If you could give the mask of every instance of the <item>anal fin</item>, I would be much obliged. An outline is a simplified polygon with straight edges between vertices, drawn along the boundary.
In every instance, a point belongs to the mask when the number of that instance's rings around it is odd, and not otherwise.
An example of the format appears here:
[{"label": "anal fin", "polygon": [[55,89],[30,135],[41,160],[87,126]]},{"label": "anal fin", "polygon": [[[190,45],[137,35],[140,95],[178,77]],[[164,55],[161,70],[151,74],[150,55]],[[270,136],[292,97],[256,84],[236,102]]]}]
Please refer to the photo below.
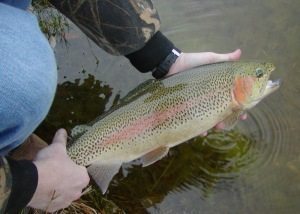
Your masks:
[{"label": "anal fin", "polygon": [[117,174],[122,164],[123,163],[113,163],[109,164],[105,163],[105,164],[100,161],[95,161],[87,168],[88,172],[92,177],[96,183],[100,188],[103,194],[106,192],[111,181],[115,174]]},{"label": "anal fin", "polygon": [[150,165],[166,156],[169,150],[169,148],[167,147],[160,147],[146,154],[140,158],[143,167]]}]

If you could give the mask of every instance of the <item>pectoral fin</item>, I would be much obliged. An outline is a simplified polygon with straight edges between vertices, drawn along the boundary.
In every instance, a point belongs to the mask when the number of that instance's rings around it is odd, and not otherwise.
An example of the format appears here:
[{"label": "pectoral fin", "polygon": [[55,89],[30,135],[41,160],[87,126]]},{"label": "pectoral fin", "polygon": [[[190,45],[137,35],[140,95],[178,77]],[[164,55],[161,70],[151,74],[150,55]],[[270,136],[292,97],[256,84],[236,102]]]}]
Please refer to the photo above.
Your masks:
[{"label": "pectoral fin", "polygon": [[141,157],[142,166],[144,167],[150,165],[155,162],[161,159],[165,156],[166,156],[169,150],[169,148],[167,147],[160,147],[148,153]]},{"label": "pectoral fin", "polygon": [[230,130],[231,129],[236,125],[239,120],[239,118],[242,114],[244,112],[240,111],[235,111],[224,120],[223,121],[224,125],[225,125],[224,129],[226,130]]},{"label": "pectoral fin", "polygon": [[87,168],[88,172],[89,173],[100,188],[103,194],[106,192],[111,181],[115,174],[117,174],[122,163],[113,163],[109,164],[105,163],[104,165],[101,161],[97,161],[95,162],[94,162]]}]

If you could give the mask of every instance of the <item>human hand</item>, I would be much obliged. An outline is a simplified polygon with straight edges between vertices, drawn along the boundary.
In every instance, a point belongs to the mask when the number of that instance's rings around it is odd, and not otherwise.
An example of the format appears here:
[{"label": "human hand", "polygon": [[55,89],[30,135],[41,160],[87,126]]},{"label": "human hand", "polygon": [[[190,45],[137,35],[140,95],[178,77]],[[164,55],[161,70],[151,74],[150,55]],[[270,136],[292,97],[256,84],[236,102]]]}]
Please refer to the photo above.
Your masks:
[{"label": "human hand", "polygon": [[[239,60],[239,59],[241,55],[241,51],[242,50],[238,49],[231,53],[221,54],[212,52],[190,53],[183,53],[178,57],[176,61],[171,67],[167,75],[168,76],[173,75],[173,74],[187,70],[197,66],[208,64],[216,63],[218,62],[235,61]],[[224,123],[220,122],[214,127],[217,129],[224,129]],[[244,120],[248,117],[246,116],[248,115],[245,114],[241,115],[240,119]],[[205,132],[200,134],[200,135],[205,136],[207,135],[207,131]]]},{"label": "human hand", "polygon": [[87,186],[89,182],[89,177],[86,168],[75,164],[68,156],[66,150],[67,132],[63,129],[59,129],[56,133],[51,145],[39,151],[33,163],[36,165],[38,173],[38,183],[37,188],[28,206],[46,211],[51,212],[64,208],[70,205],[72,201],[80,198],[83,188]]},{"label": "human hand", "polygon": [[242,50],[238,49],[231,53],[222,54],[211,52],[190,53],[181,53],[181,55],[177,58],[176,62],[172,65],[167,75],[167,76],[193,68],[197,66],[208,64],[216,63],[218,62],[235,61],[239,60],[239,59],[241,55],[241,51]]}]

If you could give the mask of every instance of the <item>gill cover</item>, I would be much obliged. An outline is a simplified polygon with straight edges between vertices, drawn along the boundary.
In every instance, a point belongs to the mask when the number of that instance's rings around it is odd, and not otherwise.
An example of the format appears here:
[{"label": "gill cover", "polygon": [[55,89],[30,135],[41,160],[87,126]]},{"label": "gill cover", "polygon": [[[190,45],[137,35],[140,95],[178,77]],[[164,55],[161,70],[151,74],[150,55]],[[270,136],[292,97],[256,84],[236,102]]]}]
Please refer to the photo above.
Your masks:
[{"label": "gill cover", "polygon": [[237,69],[234,80],[233,94],[235,101],[245,109],[249,109],[255,105],[266,96],[275,91],[279,87],[280,83],[279,81],[273,82],[269,79],[271,72],[274,71],[275,67],[272,63],[249,63],[241,69]]}]

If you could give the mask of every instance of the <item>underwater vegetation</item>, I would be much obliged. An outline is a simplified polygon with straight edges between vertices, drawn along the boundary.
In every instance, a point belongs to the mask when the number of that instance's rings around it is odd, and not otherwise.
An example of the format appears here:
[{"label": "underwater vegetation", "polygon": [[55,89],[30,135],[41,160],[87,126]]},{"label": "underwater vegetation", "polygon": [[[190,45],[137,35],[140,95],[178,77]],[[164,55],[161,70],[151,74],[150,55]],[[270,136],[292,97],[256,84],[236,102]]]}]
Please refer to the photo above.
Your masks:
[{"label": "underwater vegetation", "polygon": [[43,137],[43,139],[50,143],[56,130],[60,127],[64,127],[68,132],[75,126],[79,124],[83,124],[94,119],[105,111],[105,106],[108,102],[112,92],[112,89],[109,85],[105,84],[98,80],[96,80],[94,76],[88,74],[88,77],[81,80],[77,79],[73,82],[67,81],[61,84],[58,84],[55,98],[49,113],[41,126],[37,129],[35,133]]}]

